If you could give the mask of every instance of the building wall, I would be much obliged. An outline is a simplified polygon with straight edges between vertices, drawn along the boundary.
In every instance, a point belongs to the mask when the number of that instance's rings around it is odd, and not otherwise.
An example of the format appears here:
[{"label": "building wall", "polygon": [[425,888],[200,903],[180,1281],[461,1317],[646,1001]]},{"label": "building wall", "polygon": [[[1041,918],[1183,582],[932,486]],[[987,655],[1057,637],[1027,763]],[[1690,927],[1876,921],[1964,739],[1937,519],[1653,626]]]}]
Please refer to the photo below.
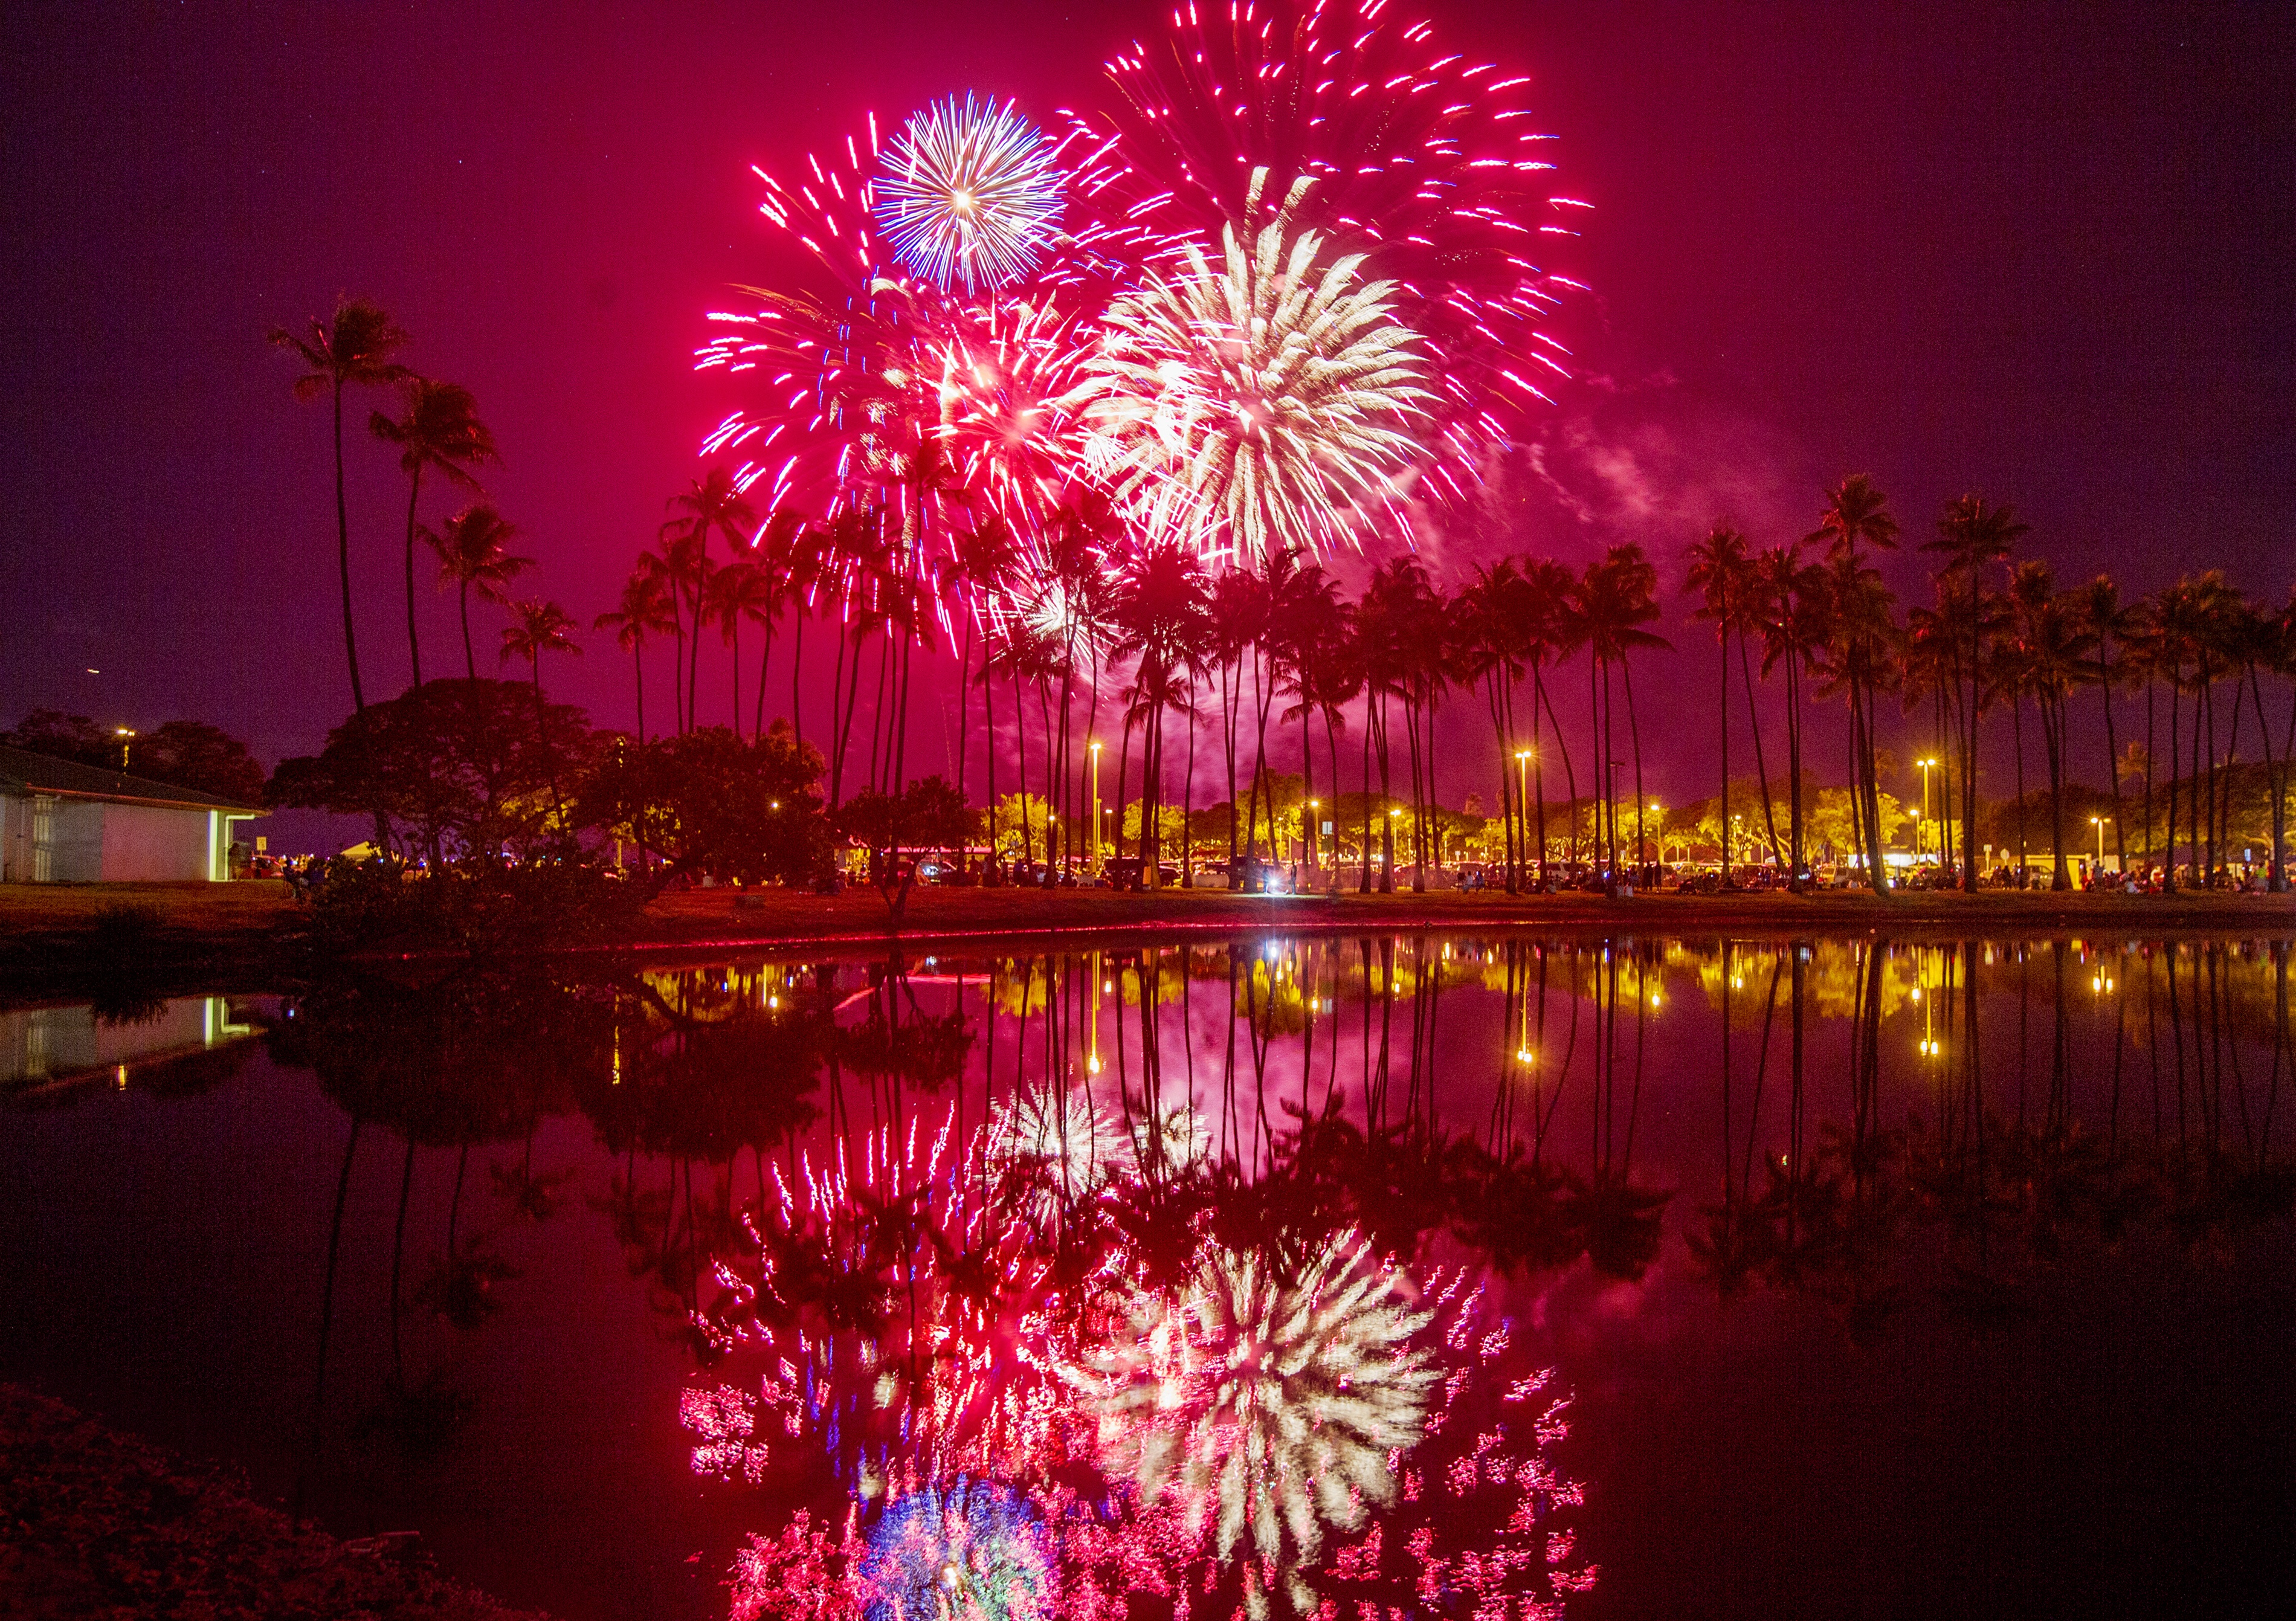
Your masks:
[{"label": "building wall", "polygon": [[201,880],[209,878],[212,845],[211,815],[207,812],[111,803],[92,806],[100,812],[100,877],[105,880]]},{"label": "building wall", "polygon": [[28,882],[116,880],[202,880],[228,874],[223,858],[231,824],[222,815],[206,810],[133,805],[43,795],[0,797],[0,881]]}]

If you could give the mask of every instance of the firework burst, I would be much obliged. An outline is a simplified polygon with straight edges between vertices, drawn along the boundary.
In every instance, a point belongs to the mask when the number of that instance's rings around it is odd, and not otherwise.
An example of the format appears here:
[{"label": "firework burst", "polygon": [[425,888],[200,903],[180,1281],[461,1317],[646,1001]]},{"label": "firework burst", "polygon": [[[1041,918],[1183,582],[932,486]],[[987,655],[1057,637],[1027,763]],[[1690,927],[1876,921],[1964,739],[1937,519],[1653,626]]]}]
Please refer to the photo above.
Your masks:
[{"label": "firework burst", "polygon": [[1546,389],[1570,374],[1570,353],[1547,330],[1562,299],[1580,285],[1545,264],[1549,250],[1566,246],[1585,203],[1553,191],[1552,137],[1540,132],[1526,101],[1530,78],[1447,46],[1434,27],[1380,0],[1243,0],[1177,11],[1169,34],[1133,46],[1106,64],[1116,98],[1106,112],[1082,120],[1094,134],[1114,136],[1127,197],[1155,210],[1167,227],[1210,233],[1243,211],[1257,170],[1267,169],[1280,188],[1304,177],[1316,183],[1308,219],[1342,251],[1367,253],[1370,273],[1394,282],[1396,311],[1440,359],[1427,476],[1450,495],[1488,444],[1511,437],[1548,406]]},{"label": "firework burst", "polygon": [[1400,1303],[1401,1278],[1379,1264],[1366,1244],[1343,1234],[1287,1283],[1259,1256],[1215,1248],[1178,1298],[1146,1297],[1136,1303],[1128,1325],[1095,1347],[1072,1376],[1099,1416],[1103,1464],[1134,1482],[1146,1504],[1175,1492],[1224,1563],[1248,1542],[1258,1568],[1245,1578],[1248,1598],[1280,1583],[1302,1614],[1315,1606],[1300,1568],[1316,1563],[1327,1529],[1360,1530],[1369,1505],[1393,1498],[1396,1456],[1422,1437],[1431,1390],[1439,1380],[1428,1351],[1411,1343],[1431,1318]]},{"label": "firework burst", "polygon": [[[1142,529],[1249,562],[1287,544],[1316,553],[1343,537],[1375,509],[1397,512],[1406,472],[1419,453],[1413,431],[1431,398],[1418,339],[1395,318],[1393,283],[1360,278],[1361,255],[1325,259],[1324,234],[1295,227],[1294,210],[1310,186],[1301,182],[1247,243],[1231,222],[1217,263],[1192,246],[1171,275],[1151,271],[1110,310],[1103,351],[1093,363],[1095,393],[1084,408],[1086,464],[1110,479],[1117,498]],[[1260,213],[1256,183],[1246,217]]]},{"label": "firework burst", "polygon": [[1053,143],[1007,103],[1001,107],[969,94],[931,105],[912,117],[890,146],[875,193],[874,216],[901,262],[947,291],[961,284],[967,295],[993,291],[1024,278],[1038,264],[1055,233],[1062,208],[1063,178],[1052,159]]}]

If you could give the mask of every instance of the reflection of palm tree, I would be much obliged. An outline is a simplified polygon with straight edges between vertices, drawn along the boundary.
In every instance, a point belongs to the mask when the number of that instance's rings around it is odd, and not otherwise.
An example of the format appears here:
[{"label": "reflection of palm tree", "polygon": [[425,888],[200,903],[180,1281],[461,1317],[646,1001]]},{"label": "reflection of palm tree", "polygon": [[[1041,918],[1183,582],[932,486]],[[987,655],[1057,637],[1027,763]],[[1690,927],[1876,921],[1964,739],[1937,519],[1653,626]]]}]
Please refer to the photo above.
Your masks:
[{"label": "reflection of palm tree", "polygon": [[405,544],[405,583],[413,685],[422,684],[414,614],[414,556],[420,485],[425,468],[435,468],[452,481],[474,490],[479,487],[470,468],[500,460],[491,433],[476,414],[474,398],[466,388],[417,377],[407,381],[404,414],[397,420],[378,410],[372,414],[369,426],[377,438],[401,449],[400,467],[410,478],[410,492]]},{"label": "reflection of palm tree", "polygon": [[293,384],[297,399],[309,399],[326,393],[332,397],[339,536],[339,566],[347,656],[356,708],[364,710],[352,612],[342,439],[342,394],[346,384],[380,386],[400,381],[411,373],[391,357],[406,342],[406,335],[380,307],[366,299],[346,297],[338,303],[331,323],[313,318],[309,341],[283,328],[271,331],[270,341],[299,356],[310,369]]}]

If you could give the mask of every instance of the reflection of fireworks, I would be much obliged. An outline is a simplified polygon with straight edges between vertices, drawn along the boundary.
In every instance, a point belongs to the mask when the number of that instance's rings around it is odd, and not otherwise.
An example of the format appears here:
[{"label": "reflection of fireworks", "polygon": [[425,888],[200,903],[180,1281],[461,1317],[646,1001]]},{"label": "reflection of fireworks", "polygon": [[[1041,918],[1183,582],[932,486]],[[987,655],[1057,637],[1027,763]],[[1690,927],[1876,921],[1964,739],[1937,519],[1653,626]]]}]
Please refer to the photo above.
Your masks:
[{"label": "reflection of fireworks", "polygon": [[1025,1621],[1060,1614],[1057,1565],[1043,1520],[1027,1499],[1007,1486],[960,1476],[946,1487],[928,1486],[892,1500],[869,1535],[861,1574],[869,1601],[863,1612],[866,1621],[921,1621],[926,1617],[962,1618],[965,1621]]},{"label": "reflection of fireworks", "polygon": [[978,102],[968,93],[961,105],[954,97],[915,114],[891,144],[875,195],[874,213],[901,261],[947,290],[960,282],[968,293],[994,289],[1021,279],[1037,261],[1058,223],[1062,178],[1052,163],[1050,142],[1011,107]]},{"label": "reflection of fireworks", "polygon": [[1410,1339],[1431,1319],[1399,1303],[1399,1276],[1379,1265],[1367,1246],[1348,1235],[1334,1242],[1291,1284],[1278,1282],[1262,1257],[1220,1248],[1209,1257],[1178,1300],[1153,1297],[1136,1303],[1128,1329],[1086,1355],[1086,1367],[1074,1376],[1099,1412],[1105,1461],[1134,1480],[1146,1503],[1177,1490],[1194,1521],[1209,1520],[1218,1559],[1231,1560],[1248,1530],[1260,1575],[1247,1573],[1246,1592],[1257,1611],[1264,1603],[1259,1581],[1282,1578],[1296,1608],[1306,1612],[1315,1601],[1298,1568],[1316,1561],[1326,1528],[1360,1529],[1367,1503],[1387,1503],[1395,1494],[1394,1456],[1421,1438],[1430,1390],[1439,1377]]},{"label": "reflection of fireworks", "polygon": [[1132,1144],[1119,1123],[1098,1106],[1088,1086],[1058,1090],[1047,1085],[1024,1087],[997,1113],[992,1129],[991,1164],[1029,1191],[1029,1208],[1040,1220],[1054,1214],[1061,1206],[1093,1197],[1115,1182],[1130,1164]]},{"label": "reflection of fireworks", "polygon": [[1415,338],[1393,318],[1390,282],[1361,281],[1359,255],[1321,264],[1324,236],[1292,228],[1297,190],[1247,248],[1233,223],[1225,229],[1223,258],[1215,266],[1192,245],[1171,276],[1152,272],[1111,308],[1107,348],[1094,364],[1098,392],[1085,408],[1087,462],[1112,476],[1119,499],[1150,534],[1179,536],[1205,549],[1226,548],[1247,561],[1285,544],[1315,550],[1347,531],[1351,507],[1392,503],[1402,494],[1398,478],[1417,454],[1409,430],[1426,399]]}]

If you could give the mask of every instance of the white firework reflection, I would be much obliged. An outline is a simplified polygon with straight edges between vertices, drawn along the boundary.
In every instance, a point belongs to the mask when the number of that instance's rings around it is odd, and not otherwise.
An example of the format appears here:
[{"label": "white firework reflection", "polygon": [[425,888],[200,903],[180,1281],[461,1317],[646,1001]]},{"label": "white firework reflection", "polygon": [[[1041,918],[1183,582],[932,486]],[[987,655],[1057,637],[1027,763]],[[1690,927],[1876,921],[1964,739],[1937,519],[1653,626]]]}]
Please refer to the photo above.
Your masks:
[{"label": "white firework reflection", "polygon": [[1412,1344],[1432,1314],[1406,1305],[1405,1280],[1353,1233],[1341,1235],[1287,1282],[1259,1255],[1213,1245],[1183,1290],[1139,1296],[1122,1323],[1069,1375],[1098,1419],[1103,1466],[1134,1483],[1144,1505],[1177,1493],[1190,1524],[1207,1534],[1223,1563],[1246,1546],[1259,1568],[1244,1589],[1256,1615],[1265,1609],[1261,1580],[1281,1584],[1301,1614],[1316,1602],[1301,1570],[1317,1561],[1326,1533],[1360,1530],[1370,1505],[1387,1504],[1396,1494],[1395,1460],[1423,1436],[1431,1392],[1439,1381],[1430,1348]]},{"label": "white firework reflection", "polygon": [[1087,1085],[1062,1089],[1041,1083],[1025,1086],[997,1110],[990,1126],[989,1161],[991,1167],[1020,1191],[1023,1206],[1040,1224],[1049,1224],[1063,1208],[1097,1195],[1135,1167],[1134,1145],[1121,1121],[1096,1100]]}]

